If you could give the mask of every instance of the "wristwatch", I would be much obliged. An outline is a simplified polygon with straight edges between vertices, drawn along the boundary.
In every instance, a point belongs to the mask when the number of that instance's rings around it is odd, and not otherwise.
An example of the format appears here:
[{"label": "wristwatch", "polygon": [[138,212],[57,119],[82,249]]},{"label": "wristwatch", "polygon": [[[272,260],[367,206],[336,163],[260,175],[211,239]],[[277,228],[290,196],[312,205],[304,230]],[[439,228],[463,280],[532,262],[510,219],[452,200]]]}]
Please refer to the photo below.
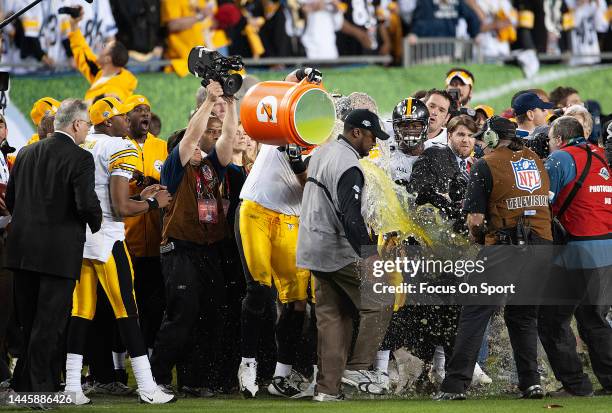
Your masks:
[{"label": "wristwatch", "polygon": [[151,197],[149,198],[147,198],[146,201],[148,203],[149,207],[149,211],[151,211],[159,208],[159,204],[155,197]]}]

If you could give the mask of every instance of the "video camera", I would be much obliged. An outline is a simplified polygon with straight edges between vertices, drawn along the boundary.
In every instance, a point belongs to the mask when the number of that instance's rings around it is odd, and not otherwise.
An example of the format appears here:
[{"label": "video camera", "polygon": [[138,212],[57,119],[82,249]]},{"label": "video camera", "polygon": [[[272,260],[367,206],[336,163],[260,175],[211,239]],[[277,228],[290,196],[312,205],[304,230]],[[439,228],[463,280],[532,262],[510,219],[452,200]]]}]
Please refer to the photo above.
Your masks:
[{"label": "video camera", "polygon": [[6,93],[9,89],[10,81],[10,76],[9,72],[0,71],[0,113],[4,114],[4,112],[7,106],[7,102]]},{"label": "video camera", "polygon": [[197,77],[202,78],[202,86],[207,86],[210,81],[217,81],[223,87],[224,96],[233,96],[240,88],[242,84],[242,76],[236,73],[244,68],[241,56],[232,56],[226,57],[216,51],[208,49],[202,46],[196,46],[191,51],[188,58],[188,71]]}]

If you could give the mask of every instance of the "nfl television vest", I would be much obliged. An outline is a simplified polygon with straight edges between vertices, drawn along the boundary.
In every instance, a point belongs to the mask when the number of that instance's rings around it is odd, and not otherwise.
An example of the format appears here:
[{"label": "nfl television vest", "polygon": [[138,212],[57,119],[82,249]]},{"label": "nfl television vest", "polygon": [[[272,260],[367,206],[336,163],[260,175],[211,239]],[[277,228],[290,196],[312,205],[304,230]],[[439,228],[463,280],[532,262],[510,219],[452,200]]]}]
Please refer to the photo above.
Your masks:
[{"label": "nfl television vest", "polygon": [[549,179],[542,162],[534,152],[527,148],[517,151],[513,151],[506,147],[500,147],[484,157],[491,172],[493,184],[488,206],[489,233],[486,238],[487,244],[493,244],[495,238],[494,233],[498,230],[515,228],[521,216],[525,217],[525,221],[538,237],[548,240],[552,240],[551,224],[551,217],[548,200],[550,184]]}]

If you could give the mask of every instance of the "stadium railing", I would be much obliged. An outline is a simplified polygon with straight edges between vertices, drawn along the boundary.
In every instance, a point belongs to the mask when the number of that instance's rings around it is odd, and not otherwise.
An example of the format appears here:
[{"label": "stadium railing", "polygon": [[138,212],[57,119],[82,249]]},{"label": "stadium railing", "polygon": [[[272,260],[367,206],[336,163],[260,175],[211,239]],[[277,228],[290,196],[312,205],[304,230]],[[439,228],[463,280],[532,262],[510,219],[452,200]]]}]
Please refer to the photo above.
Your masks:
[{"label": "stadium railing", "polygon": [[[402,62],[404,67],[426,64],[471,64],[501,62],[507,62],[515,59],[511,56],[496,58],[486,57],[482,55],[480,48],[476,42],[472,39],[452,38],[427,38],[423,37],[417,39],[415,43],[411,43],[406,37],[403,42],[403,57]],[[569,63],[572,58],[578,57],[569,53],[563,53],[561,54],[538,54],[538,57],[541,62],[560,63]],[[580,55],[580,57],[587,58],[599,58],[602,60],[612,60],[612,52],[603,52],[597,55],[589,54]]]}]

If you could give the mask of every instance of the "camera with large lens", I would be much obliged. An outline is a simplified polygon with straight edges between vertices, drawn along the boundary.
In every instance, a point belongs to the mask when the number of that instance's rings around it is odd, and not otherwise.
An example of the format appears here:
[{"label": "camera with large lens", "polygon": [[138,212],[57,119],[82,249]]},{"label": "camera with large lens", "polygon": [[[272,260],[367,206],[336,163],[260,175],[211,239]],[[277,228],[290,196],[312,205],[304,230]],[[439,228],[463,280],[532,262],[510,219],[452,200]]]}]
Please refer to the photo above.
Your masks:
[{"label": "camera with large lens", "polygon": [[241,56],[224,56],[218,52],[201,46],[196,46],[191,51],[188,58],[188,70],[197,77],[202,78],[202,85],[207,86],[210,81],[216,81],[223,87],[224,96],[233,96],[240,88],[242,84],[242,76],[236,72],[241,71],[244,67]]}]

